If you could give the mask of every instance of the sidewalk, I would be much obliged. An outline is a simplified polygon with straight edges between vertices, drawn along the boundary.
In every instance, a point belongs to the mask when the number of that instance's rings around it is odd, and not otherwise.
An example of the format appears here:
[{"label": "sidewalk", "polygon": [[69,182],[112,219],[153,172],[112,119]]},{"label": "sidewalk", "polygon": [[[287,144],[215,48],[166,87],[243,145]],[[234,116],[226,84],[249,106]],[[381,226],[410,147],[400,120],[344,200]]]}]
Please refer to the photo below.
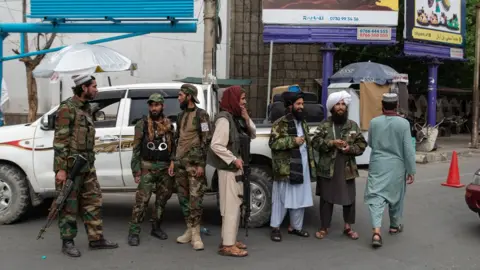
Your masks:
[{"label": "sidewalk", "polygon": [[456,151],[459,157],[467,157],[472,156],[473,153],[480,153],[480,148],[477,149],[469,148],[469,145],[471,141],[471,135],[467,134],[460,134],[458,135],[453,135],[450,137],[439,137],[437,140],[437,150],[430,152],[416,152],[416,162],[422,164],[436,162],[441,162],[450,161],[453,151]]}]

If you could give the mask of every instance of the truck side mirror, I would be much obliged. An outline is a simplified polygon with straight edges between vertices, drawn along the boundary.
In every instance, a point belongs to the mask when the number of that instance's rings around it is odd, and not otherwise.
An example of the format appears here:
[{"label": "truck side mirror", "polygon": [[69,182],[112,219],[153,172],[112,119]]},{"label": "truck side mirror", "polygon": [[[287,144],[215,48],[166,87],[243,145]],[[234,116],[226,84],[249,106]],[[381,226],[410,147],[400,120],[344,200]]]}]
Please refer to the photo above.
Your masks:
[{"label": "truck side mirror", "polygon": [[105,113],[102,111],[97,111],[95,114],[95,121],[104,121],[106,117]]},{"label": "truck side mirror", "polygon": [[42,117],[41,124],[41,129],[44,130],[54,130],[55,128],[55,123],[56,113],[54,113],[49,115],[45,115]]}]

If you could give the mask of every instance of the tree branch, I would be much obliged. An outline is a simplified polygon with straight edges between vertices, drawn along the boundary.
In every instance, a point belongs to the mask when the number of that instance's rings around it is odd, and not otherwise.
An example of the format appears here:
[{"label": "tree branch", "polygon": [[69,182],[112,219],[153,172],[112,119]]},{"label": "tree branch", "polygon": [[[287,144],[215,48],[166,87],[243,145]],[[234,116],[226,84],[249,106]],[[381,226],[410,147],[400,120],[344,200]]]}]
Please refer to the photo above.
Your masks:
[{"label": "tree branch", "polygon": [[[57,34],[56,33],[52,33],[43,47],[42,50],[46,50],[51,48],[51,46],[52,46]],[[42,55],[37,55],[33,60],[32,64],[35,66],[37,66],[44,58],[46,54],[40,54]]]}]

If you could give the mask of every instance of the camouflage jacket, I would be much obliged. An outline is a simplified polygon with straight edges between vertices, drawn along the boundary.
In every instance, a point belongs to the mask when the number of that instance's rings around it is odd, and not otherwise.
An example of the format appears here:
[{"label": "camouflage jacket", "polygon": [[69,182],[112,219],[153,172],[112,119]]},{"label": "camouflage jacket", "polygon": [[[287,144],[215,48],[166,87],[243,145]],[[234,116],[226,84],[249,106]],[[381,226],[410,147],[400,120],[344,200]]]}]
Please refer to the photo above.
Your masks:
[{"label": "camouflage jacket", "polygon": [[176,125],[176,129],[174,137],[174,141],[176,146],[171,156],[175,162],[179,162],[183,164],[188,164],[196,166],[204,167],[206,166],[207,152],[213,135],[212,130],[212,126],[209,115],[206,111],[200,108],[196,107],[194,112],[195,114],[192,121],[192,125],[196,126],[200,140],[200,145],[197,147],[193,147],[183,156],[177,160],[176,153],[181,131],[181,126],[182,118],[186,115],[185,111],[180,112],[177,117]]},{"label": "camouflage jacket", "polygon": [[[289,181],[290,176],[291,150],[300,147],[295,141],[295,136],[289,135],[288,130],[288,125],[291,113],[276,120],[272,125],[269,143],[269,147],[271,148],[272,156],[272,166],[274,178],[273,181]],[[309,129],[306,122],[302,120],[302,125],[306,144],[308,149],[308,155],[310,167],[310,172],[312,179],[316,174],[315,161],[310,137],[309,136]]]},{"label": "camouflage jacket", "polygon": [[[319,160],[317,166],[317,175],[321,177],[330,178],[333,176],[336,153],[336,147],[330,142],[336,138],[334,138],[333,127],[333,123],[330,117],[320,123],[315,132],[312,138],[312,142],[313,148],[319,152]],[[349,157],[346,161],[345,170],[346,181],[347,180],[353,179],[359,176],[357,167],[355,157],[363,154],[367,146],[367,143],[357,123],[351,120],[348,120],[343,126],[340,133],[335,137],[347,142],[350,148],[349,152],[345,154]]]},{"label": "camouflage jacket", "polygon": [[[161,162],[154,162],[143,160],[141,154],[142,144],[143,138],[148,134],[144,134],[145,126],[147,123],[147,116],[145,118],[138,120],[135,125],[134,132],[133,147],[131,163],[131,168],[133,176],[140,176],[142,169],[155,170],[160,170],[165,168],[169,166],[169,163]],[[168,131],[165,135],[169,153],[172,153],[174,149],[174,143],[173,139],[174,133],[173,127],[170,120],[165,117],[161,122],[164,126],[168,127]]]},{"label": "camouflage jacket", "polygon": [[53,142],[54,156],[54,172],[61,170],[67,170],[73,166],[74,154],[82,154],[88,161],[88,165],[83,168],[80,172],[87,172],[94,167],[95,155],[94,151],[95,141],[95,129],[92,117],[90,105],[80,100],[77,96],[74,96],[62,102],[58,108],[55,123],[55,129]]}]

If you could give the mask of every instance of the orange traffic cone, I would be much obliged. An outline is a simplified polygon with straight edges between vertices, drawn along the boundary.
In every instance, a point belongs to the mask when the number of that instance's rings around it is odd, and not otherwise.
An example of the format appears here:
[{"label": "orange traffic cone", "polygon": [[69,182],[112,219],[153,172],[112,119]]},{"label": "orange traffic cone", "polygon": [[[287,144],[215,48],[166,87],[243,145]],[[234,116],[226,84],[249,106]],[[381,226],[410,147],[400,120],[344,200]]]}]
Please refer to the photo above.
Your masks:
[{"label": "orange traffic cone", "polygon": [[443,186],[453,187],[458,188],[464,187],[465,185],[460,183],[460,178],[458,164],[458,159],[456,151],[453,151],[451,163],[448,176],[447,181],[441,184]]}]

